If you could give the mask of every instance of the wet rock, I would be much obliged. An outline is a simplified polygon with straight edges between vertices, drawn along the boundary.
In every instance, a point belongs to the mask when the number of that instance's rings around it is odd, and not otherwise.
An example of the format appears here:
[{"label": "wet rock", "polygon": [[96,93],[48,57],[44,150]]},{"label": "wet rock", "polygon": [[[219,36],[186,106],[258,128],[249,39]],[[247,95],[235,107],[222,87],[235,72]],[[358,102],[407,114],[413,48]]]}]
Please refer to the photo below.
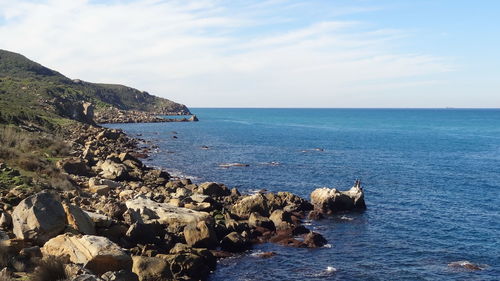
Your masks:
[{"label": "wet rock", "polygon": [[257,253],[257,257],[262,258],[269,258],[274,256],[278,254],[275,252],[263,252],[258,254]]},{"label": "wet rock", "polygon": [[455,261],[457,262],[452,262],[448,264],[449,267],[470,270],[475,271],[479,270],[483,270],[485,267],[471,262],[469,261]]},{"label": "wet rock", "polygon": [[364,198],[364,193],[361,187],[359,182],[355,182],[357,184],[347,191],[339,191],[336,189],[323,188],[319,188],[315,190],[311,193],[311,201],[317,211],[328,214],[340,211],[357,210],[362,210],[366,209]]},{"label": "wet rock", "polygon": [[120,247],[105,237],[88,235],[82,235],[63,234],[49,240],[41,249],[44,256],[67,256],[71,262],[78,264],[84,264],[86,268],[97,274],[102,274],[108,271],[117,271],[123,269],[130,270],[132,265],[132,260]]},{"label": "wet rock", "polygon": [[170,265],[167,260],[162,258],[154,257],[132,256],[133,263],[132,270],[138,277],[139,281],[146,281],[167,280],[172,278],[170,270]]},{"label": "wet rock", "polygon": [[226,251],[233,252],[242,252],[248,249],[250,245],[249,240],[238,233],[236,232],[232,232],[227,235],[221,240],[221,248]]},{"label": "wet rock", "polygon": [[204,221],[200,221],[196,224],[191,224],[187,225],[184,229],[184,237],[188,245],[197,248],[203,248],[214,249],[218,246],[216,234],[214,230],[211,225],[209,225]]},{"label": "wet rock", "polygon": [[95,225],[91,218],[83,211],[78,207],[73,205],[65,204],[64,203],[63,207],[67,217],[67,222],[70,227],[80,233],[91,235],[95,235]]},{"label": "wet rock", "polygon": [[304,238],[304,243],[310,248],[316,248],[321,247],[327,244],[327,240],[320,234],[315,232],[311,232],[307,234],[306,234]]},{"label": "wet rock", "polygon": [[64,229],[66,225],[66,214],[62,205],[56,195],[46,192],[40,192],[21,201],[18,206],[16,206],[12,214],[13,224],[13,231],[17,238],[32,240],[36,243],[42,245],[51,238],[61,233]]}]

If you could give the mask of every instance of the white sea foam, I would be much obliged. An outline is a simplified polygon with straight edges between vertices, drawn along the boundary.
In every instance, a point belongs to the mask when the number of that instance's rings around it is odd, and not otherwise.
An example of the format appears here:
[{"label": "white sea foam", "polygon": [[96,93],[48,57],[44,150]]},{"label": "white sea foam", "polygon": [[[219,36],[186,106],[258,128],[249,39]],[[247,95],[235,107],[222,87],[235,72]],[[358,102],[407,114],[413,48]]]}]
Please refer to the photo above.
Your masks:
[{"label": "white sea foam", "polygon": [[326,244],[322,247],[327,248],[332,248],[332,245],[330,244]]}]

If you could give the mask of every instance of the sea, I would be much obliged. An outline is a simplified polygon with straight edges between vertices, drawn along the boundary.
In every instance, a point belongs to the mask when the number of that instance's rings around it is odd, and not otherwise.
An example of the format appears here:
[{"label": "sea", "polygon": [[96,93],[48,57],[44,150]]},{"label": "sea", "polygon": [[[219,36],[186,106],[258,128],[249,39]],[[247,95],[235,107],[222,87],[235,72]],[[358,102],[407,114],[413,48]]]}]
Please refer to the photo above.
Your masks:
[{"label": "sea", "polygon": [[[308,199],[314,189],[321,187],[349,189],[357,178],[362,181],[367,208],[366,212],[337,214],[320,221],[304,221],[307,227],[323,235],[330,244],[318,249],[290,248],[268,243],[254,246],[252,250],[232,258],[221,260],[209,280],[500,280],[500,110],[494,109],[259,109],[193,108],[192,112],[198,116],[199,122],[154,123],[150,124],[115,124],[106,126],[123,129],[128,134],[145,139],[157,147],[145,162],[152,166],[162,167],[175,176],[186,177],[197,183],[208,181],[221,182],[246,194],[265,189],[270,192],[289,191]],[[451,263],[466,261],[477,265],[483,269],[476,271],[447,266]],[[274,251],[275,257],[260,258],[258,253]],[[232,166],[235,162],[244,166]]]}]

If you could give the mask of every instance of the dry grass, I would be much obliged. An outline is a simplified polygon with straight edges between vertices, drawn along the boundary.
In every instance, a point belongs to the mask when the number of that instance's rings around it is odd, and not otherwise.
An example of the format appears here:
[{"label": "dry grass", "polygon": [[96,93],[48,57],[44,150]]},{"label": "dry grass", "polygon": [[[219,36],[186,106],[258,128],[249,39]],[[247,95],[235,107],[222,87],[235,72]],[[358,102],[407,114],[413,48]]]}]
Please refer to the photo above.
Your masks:
[{"label": "dry grass", "polygon": [[[23,174],[33,178],[36,183],[41,187],[51,187],[64,190],[72,189],[73,185],[70,179],[55,167],[55,161],[68,156],[70,151],[70,146],[61,139],[52,135],[41,133],[26,132],[14,127],[0,126],[0,162],[5,162],[11,167],[19,170]],[[5,188],[12,188],[16,186],[13,184]],[[8,181],[7,178],[4,182]]]},{"label": "dry grass", "polygon": [[37,266],[34,271],[30,280],[33,281],[59,281],[68,280],[69,278],[68,274],[67,274],[65,269],[65,265],[62,259],[53,256],[42,259],[38,262]]}]

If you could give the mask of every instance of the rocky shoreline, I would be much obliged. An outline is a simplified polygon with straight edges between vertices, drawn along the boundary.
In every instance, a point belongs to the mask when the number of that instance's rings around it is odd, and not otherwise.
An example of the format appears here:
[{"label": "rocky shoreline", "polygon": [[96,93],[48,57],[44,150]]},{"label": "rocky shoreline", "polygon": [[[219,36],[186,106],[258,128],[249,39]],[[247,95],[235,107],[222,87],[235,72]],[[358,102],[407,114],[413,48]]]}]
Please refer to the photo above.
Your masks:
[{"label": "rocky shoreline", "polygon": [[[178,118],[169,118],[159,117],[162,115],[166,115],[165,112],[148,112],[132,110],[121,110],[114,108],[102,110],[95,113],[92,118],[98,124],[125,123],[151,123],[174,122],[197,122],[198,120],[197,115],[190,115],[190,117]],[[185,116],[186,112],[177,112],[175,113],[169,113],[169,115]]]},{"label": "rocky shoreline", "polygon": [[[66,280],[205,280],[216,267],[217,260],[251,249],[253,244],[269,242],[291,247],[315,248],[324,246],[327,242],[323,236],[306,228],[301,221],[305,219],[319,219],[324,215],[345,211],[360,211],[365,209],[364,194],[359,181],[350,190],[342,192],[335,189],[323,188],[312,191],[311,202],[289,192],[263,193],[243,195],[235,188],[230,188],[221,183],[208,182],[196,184],[187,179],[172,178],[166,171],[148,167],[139,159],[146,157],[150,150],[140,145],[144,140],[130,138],[120,130],[109,129],[83,124],[73,127],[67,139],[71,146],[72,157],[60,160],[56,165],[74,182],[74,190],[44,190],[33,195],[16,189],[16,194],[5,194],[2,198],[15,198],[7,203],[3,201],[0,222],[1,252],[10,257],[4,264],[3,275],[15,277],[31,276],[40,270],[40,260],[57,260],[64,269]],[[261,258],[269,258],[277,253],[262,253]]]}]

